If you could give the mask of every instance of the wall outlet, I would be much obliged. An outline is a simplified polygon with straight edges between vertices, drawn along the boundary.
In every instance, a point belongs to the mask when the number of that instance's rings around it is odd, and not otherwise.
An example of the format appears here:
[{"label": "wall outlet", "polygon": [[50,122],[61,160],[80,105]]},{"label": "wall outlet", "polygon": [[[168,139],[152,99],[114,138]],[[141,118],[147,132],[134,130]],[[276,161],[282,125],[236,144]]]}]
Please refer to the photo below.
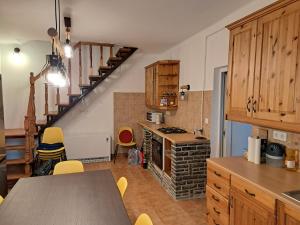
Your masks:
[{"label": "wall outlet", "polygon": [[205,124],[208,124],[209,122],[208,118],[205,118],[204,121]]},{"label": "wall outlet", "polygon": [[273,131],[273,139],[274,139],[285,142],[287,141],[287,134],[286,132],[278,131],[274,130],[276,131]]}]

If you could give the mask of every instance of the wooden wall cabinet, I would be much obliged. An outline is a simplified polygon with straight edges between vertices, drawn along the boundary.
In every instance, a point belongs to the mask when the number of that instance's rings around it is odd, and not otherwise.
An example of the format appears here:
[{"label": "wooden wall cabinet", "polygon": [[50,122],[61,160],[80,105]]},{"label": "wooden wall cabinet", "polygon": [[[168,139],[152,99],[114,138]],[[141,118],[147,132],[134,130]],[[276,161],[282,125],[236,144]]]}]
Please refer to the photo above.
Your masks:
[{"label": "wooden wall cabinet", "polygon": [[230,33],[229,60],[226,105],[226,115],[227,119],[250,123],[262,126],[275,128],[295,132],[300,132],[300,72],[299,68],[300,58],[300,1],[290,0],[283,0],[275,3],[228,26]]},{"label": "wooden wall cabinet", "polygon": [[164,60],[162,61],[158,61],[146,67],[145,68],[145,101],[148,108],[164,110],[172,110],[177,109],[178,104],[179,84],[179,60]]}]

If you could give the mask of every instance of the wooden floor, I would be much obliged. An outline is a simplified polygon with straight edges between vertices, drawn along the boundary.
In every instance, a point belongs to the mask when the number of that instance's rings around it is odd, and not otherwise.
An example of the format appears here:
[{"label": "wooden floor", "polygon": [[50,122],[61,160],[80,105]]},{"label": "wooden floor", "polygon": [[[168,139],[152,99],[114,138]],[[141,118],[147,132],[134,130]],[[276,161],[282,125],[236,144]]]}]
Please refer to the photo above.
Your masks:
[{"label": "wooden floor", "polygon": [[205,199],[188,200],[180,201],[173,200],[165,190],[161,187],[159,183],[150,173],[139,166],[131,166],[127,164],[127,159],[120,156],[117,160],[115,166],[112,162],[101,163],[85,164],[85,169],[88,170],[111,169],[115,179],[116,180],[122,176],[125,176],[128,180],[128,187],[124,197],[124,202],[133,225],[138,215],[144,212],[149,214],[153,221],[154,225],[206,225],[206,206]]}]

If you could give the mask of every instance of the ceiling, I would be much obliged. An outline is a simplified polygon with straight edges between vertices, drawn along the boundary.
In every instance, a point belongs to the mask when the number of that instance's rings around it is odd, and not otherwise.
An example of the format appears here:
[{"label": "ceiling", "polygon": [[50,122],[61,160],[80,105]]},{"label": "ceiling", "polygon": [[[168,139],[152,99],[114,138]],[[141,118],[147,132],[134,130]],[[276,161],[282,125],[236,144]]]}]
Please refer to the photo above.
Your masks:
[{"label": "ceiling", "polygon": [[[191,36],[249,2],[249,0],[226,0],[226,2],[218,0],[61,0],[61,5],[62,17],[66,15],[72,17],[72,41],[78,40],[107,42],[138,47],[148,52],[159,52],[165,50]],[[54,27],[54,0],[0,0],[0,43],[22,43],[31,40],[49,40],[46,32],[49,27]]]}]

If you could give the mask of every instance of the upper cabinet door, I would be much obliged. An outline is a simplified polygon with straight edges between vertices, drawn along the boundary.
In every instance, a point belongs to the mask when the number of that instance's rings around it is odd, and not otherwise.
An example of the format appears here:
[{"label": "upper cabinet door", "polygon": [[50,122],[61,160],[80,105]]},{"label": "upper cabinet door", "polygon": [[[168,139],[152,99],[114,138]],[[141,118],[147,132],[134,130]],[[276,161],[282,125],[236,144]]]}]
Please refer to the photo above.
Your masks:
[{"label": "upper cabinet door", "polygon": [[154,76],[154,67],[149,67],[144,70],[146,70],[145,73],[145,94],[146,106],[150,107],[150,106],[154,105],[154,98],[153,85],[155,77]]},{"label": "upper cabinet door", "polygon": [[256,40],[257,21],[254,21],[238,27],[230,31],[229,59],[228,74],[226,96],[227,94],[226,103],[226,115],[227,119],[242,121],[246,118],[252,116],[252,107],[254,75],[255,58]]},{"label": "upper cabinet door", "polygon": [[292,123],[300,123],[300,73],[299,69],[300,61],[300,45],[299,41],[300,21],[300,0],[290,5],[267,15],[258,20],[256,63],[255,70],[255,81],[253,107],[253,117],[259,119],[285,122]]}]

